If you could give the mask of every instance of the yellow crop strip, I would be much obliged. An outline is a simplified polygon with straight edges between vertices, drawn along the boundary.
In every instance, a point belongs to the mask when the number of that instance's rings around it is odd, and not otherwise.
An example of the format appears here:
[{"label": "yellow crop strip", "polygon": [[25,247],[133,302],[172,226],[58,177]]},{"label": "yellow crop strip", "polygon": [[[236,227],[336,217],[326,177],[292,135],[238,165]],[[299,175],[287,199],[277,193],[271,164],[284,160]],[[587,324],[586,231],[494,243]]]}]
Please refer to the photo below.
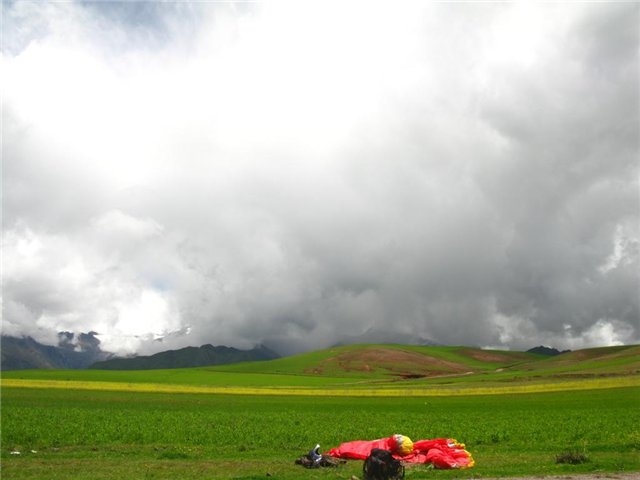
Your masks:
[{"label": "yellow crop strip", "polygon": [[3,388],[10,387],[48,389],[90,390],[133,392],[213,394],[262,395],[339,396],[370,396],[391,397],[410,396],[414,397],[429,396],[492,395],[599,389],[640,386],[640,376],[625,376],[538,383],[505,385],[486,387],[446,387],[434,386],[399,388],[348,388],[318,389],[306,387],[255,387],[233,386],[206,386],[150,383],[141,383],[28,379],[5,379],[0,383]]}]

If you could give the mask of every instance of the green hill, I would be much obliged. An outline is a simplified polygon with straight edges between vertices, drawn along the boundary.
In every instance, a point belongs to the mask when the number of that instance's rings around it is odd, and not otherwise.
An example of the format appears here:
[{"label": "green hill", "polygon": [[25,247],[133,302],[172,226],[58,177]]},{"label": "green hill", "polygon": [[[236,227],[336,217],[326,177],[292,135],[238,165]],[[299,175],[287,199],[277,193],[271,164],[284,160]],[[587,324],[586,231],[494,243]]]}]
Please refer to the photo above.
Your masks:
[{"label": "green hill", "polygon": [[352,377],[372,380],[376,379],[401,380],[421,379],[436,382],[450,381],[458,377],[466,381],[547,376],[574,376],[631,375],[640,374],[640,345],[596,348],[563,353],[552,357],[534,353],[483,349],[461,346],[354,345],[349,345],[320,350],[263,362],[244,363],[215,367],[219,371],[245,373],[284,374],[317,377]]},{"label": "green hill", "polygon": [[310,392],[316,389],[359,391],[372,390],[379,392],[393,390],[424,392],[428,390],[457,391],[486,391],[512,389],[533,389],[544,384],[549,388],[556,389],[577,382],[584,388],[607,388],[618,385],[637,384],[640,379],[640,345],[595,348],[564,353],[553,357],[527,352],[488,350],[462,346],[418,346],[369,344],[335,347],[277,359],[198,367],[145,370],[19,370],[3,373],[3,381],[10,379],[30,381],[95,382],[127,384],[148,384],[181,386],[177,391],[191,387],[209,389],[237,389],[240,393],[252,388],[294,393],[306,389]]},{"label": "green hill", "polygon": [[640,374],[640,345],[621,346],[592,348],[563,353],[559,355],[543,359],[536,362],[519,365],[517,369],[521,371],[547,376],[572,376],[576,377],[593,376],[626,375]]}]

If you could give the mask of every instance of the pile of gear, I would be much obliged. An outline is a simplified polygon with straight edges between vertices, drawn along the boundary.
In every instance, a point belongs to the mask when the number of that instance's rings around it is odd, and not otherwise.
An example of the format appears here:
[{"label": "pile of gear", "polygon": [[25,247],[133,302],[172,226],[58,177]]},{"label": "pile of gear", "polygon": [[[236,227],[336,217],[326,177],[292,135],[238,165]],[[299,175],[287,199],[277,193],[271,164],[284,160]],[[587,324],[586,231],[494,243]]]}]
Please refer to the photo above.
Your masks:
[{"label": "pile of gear", "polygon": [[453,439],[441,438],[413,442],[410,438],[399,434],[395,434],[389,437],[375,440],[357,440],[343,443],[337,447],[330,449],[327,455],[321,455],[320,450],[320,445],[316,445],[309,453],[298,458],[295,463],[308,468],[335,467],[349,459],[355,459],[364,460],[363,469],[363,480],[398,480],[403,479],[405,473],[404,464],[427,464],[435,468],[446,469],[460,469],[473,467],[474,461],[470,453],[465,449],[465,445],[460,443]]},{"label": "pile of gear", "polygon": [[295,464],[301,465],[306,468],[335,467],[336,467],[341,463],[345,463],[347,460],[341,460],[329,455],[322,455],[320,452],[320,446],[318,443],[314,448],[304,455],[295,460]]},{"label": "pile of gear", "polygon": [[[363,480],[400,480],[404,478],[404,467],[400,461],[394,458],[390,451],[376,448],[374,448],[365,460],[363,464]],[[306,468],[336,467],[341,463],[347,462],[328,455],[322,455],[320,452],[320,445],[318,444],[306,454],[295,460],[295,464],[300,465]]]}]

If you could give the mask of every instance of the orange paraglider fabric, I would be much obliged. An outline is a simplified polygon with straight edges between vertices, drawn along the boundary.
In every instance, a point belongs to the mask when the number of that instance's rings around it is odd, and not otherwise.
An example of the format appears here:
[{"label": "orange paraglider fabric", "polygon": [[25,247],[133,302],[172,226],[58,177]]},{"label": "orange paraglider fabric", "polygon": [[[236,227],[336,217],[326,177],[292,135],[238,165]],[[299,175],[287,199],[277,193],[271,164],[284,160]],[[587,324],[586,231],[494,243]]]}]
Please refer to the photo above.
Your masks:
[{"label": "orange paraglider fabric", "polygon": [[[453,439],[441,438],[426,440],[412,441],[412,450],[404,454],[399,447],[398,434],[387,438],[372,440],[356,440],[343,443],[336,447],[329,450],[328,454],[334,457],[348,459],[358,459],[363,460],[367,458],[373,448],[379,448],[391,451],[394,457],[408,463],[415,463],[432,464],[435,468],[444,469],[469,468],[474,465],[474,461],[470,453],[466,450],[464,445]],[[406,436],[400,445],[407,445]]]}]

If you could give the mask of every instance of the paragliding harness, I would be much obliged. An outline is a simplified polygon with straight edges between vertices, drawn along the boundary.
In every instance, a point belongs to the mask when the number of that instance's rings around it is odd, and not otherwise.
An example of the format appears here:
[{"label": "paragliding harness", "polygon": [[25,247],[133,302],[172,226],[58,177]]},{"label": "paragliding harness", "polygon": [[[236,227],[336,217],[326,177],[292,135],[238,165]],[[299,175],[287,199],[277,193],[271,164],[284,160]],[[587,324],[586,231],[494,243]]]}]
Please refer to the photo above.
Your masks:
[{"label": "paragliding harness", "polygon": [[390,451],[382,449],[375,448],[371,450],[370,454],[365,460],[363,466],[363,476],[364,480],[396,480],[403,479],[405,474],[404,467],[399,460],[395,459]]},{"label": "paragliding harness", "polygon": [[320,446],[317,445],[306,454],[296,459],[295,464],[301,465],[306,468],[335,467],[346,461],[334,458],[328,455],[322,455],[320,452]]}]

